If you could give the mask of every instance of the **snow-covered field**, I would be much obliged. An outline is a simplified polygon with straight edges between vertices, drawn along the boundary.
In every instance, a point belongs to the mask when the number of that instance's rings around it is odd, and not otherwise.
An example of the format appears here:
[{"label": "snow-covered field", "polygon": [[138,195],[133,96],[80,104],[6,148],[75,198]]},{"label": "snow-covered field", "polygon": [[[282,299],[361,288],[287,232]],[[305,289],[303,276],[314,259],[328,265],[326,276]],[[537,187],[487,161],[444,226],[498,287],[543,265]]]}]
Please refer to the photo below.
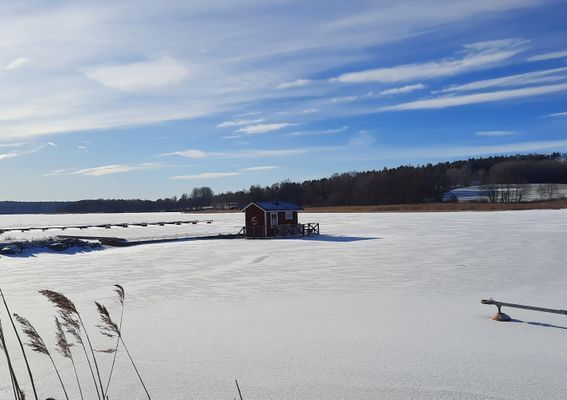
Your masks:
[{"label": "snow-covered field", "polygon": [[[214,240],[148,245],[71,254],[38,253],[28,257],[0,257],[0,285],[12,309],[33,321],[49,343],[53,342],[52,308],[36,290],[47,288],[61,291],[73,299],[91,324],[98,323],[92,300],[103,301],[117,318],[120,309],[111,286],[121,282],[127,291],[124,336],[154,399],[236,399],[235,377],[240,382],[244,399],[564,399],[567,392],[567,316],[510,309],[504,310],[517,320],[506,324],[489,320],[496,307],[479,304],[482,298],[567,309],[567,211],[544,211],[380,214],[301,214],[301,222],[321,222],[322,237],[286,240]],[[189,215],[164,214],[65,216],[1,216],[0,226],[14,226],[214,218],[214,224],[147,228],[115,228],[106,231],[110,236],[135,237],[188,235],[196,231],[233,232],[244,222],[242,214]],[[124,354],[119,353],[117,373],[109,394],[112,400],[145,398]],[[41,395],[62,398],[47,358],[35,354],[30,356]],[[0,399],[10,398],[10,383],[3,357],[0,362]],[[61,357],[57,357],[70,391],[75,391],[71,369]],[[113,342],[96,333],[94,326],[90,332],[100,350],[111,346]],[[93,392],[81,356],[77,353],[85,391]],[[112,356],[100,352],[104,376]],[[18,364],[22,382],[31,396],[23,368]],[[80,234],[99,234],[90,230]],[[1,319],[7,329],[4,312]]]}]

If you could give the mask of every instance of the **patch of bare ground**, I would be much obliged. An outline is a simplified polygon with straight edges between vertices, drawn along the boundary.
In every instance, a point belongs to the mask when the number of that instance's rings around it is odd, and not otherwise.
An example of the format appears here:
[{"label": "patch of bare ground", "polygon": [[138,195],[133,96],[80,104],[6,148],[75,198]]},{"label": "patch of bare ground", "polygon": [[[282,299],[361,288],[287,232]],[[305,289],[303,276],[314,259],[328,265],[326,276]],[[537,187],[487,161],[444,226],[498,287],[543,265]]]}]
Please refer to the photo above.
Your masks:
[{"label": "patch of bare ground", "polygon": [[562,209],[567,208],[567,199],[541,202],[511,203],[434,203],[407,204],[385,205],[351,206],[317,207],[305,207],[305,212],[316,213],[341,213],[374,212],[444,212],[467,211],[494,211],[517,210],[552,209]]}]

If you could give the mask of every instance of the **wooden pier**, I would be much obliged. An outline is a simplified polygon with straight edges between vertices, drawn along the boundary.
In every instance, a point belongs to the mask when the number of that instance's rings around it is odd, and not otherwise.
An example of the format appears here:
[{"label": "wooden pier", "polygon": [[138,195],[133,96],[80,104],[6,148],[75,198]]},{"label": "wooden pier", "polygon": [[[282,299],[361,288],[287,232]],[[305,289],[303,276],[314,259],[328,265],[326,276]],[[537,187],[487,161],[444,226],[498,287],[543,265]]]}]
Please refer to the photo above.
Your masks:
[{"label": "wooden pier", "polygon": [[143,227],[154,226],[179,225],[188,224],[194,224],[203,223],[210,224],[214,221],[212,220],[191,220],[150,222],[117,223],[84,225],[52,226],[21,227],[14,227],[0,228],[0,234],[8,232],[16,232],[41,231],[58,230],[77,229],[82,230],[94,228],[100,228],[109,229],[116,227],[127,228],[131,226]]},{"label": "wooden pier", "polygon": [[144,239],[140,239],[128,240],[124,238],[116,237],[93,236],[71,235],[58,235],[57,238],[64,239],[75,239],[99,242],[101,245],[113,247],[128,247],[147,244],[153,244],[175,242],[193,241],[217,239],[240,239],[244,236],[240,234],[218,234],[216,235],[212,235],[192,236],[168,238]]}]

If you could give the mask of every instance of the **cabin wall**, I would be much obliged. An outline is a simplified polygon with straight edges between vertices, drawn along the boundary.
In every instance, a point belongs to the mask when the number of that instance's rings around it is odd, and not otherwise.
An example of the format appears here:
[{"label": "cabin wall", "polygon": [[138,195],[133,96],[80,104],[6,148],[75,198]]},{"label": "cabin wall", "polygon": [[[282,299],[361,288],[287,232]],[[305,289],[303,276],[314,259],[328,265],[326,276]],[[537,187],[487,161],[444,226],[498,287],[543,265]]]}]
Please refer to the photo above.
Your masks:
[{"label": "cabin wall", "polygon": [[278,224],[281,225],[297,225],[298,223],[298,215],[297,211],[292,211],[292,218],[290,219],[286,219],[286,212],[284,211],[282,212],[278,212]]},{"label": "cabin wall", "polygon": [[247,236],[252,237],[261,237],[265,236],[265,229],[266,223],[265,218],[265,214],[263,210],[255,205],[250,205],[245,211],[245,223],[247,231]]}]

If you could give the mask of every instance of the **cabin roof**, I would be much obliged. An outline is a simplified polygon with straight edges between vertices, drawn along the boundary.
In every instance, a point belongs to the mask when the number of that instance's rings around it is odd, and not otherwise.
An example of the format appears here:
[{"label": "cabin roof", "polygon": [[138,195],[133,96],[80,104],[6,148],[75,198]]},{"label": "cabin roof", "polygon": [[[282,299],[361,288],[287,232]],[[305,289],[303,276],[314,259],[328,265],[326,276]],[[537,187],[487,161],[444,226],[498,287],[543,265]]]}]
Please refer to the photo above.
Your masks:
[{"label": "cabin roof", "polygon": [[241,210],[244,211],[253,204],[257,206],[266,211],[299,211],[304,209],[297,204],[292,202],[280,201],[261,201],[259,202],[252,202]]}]

